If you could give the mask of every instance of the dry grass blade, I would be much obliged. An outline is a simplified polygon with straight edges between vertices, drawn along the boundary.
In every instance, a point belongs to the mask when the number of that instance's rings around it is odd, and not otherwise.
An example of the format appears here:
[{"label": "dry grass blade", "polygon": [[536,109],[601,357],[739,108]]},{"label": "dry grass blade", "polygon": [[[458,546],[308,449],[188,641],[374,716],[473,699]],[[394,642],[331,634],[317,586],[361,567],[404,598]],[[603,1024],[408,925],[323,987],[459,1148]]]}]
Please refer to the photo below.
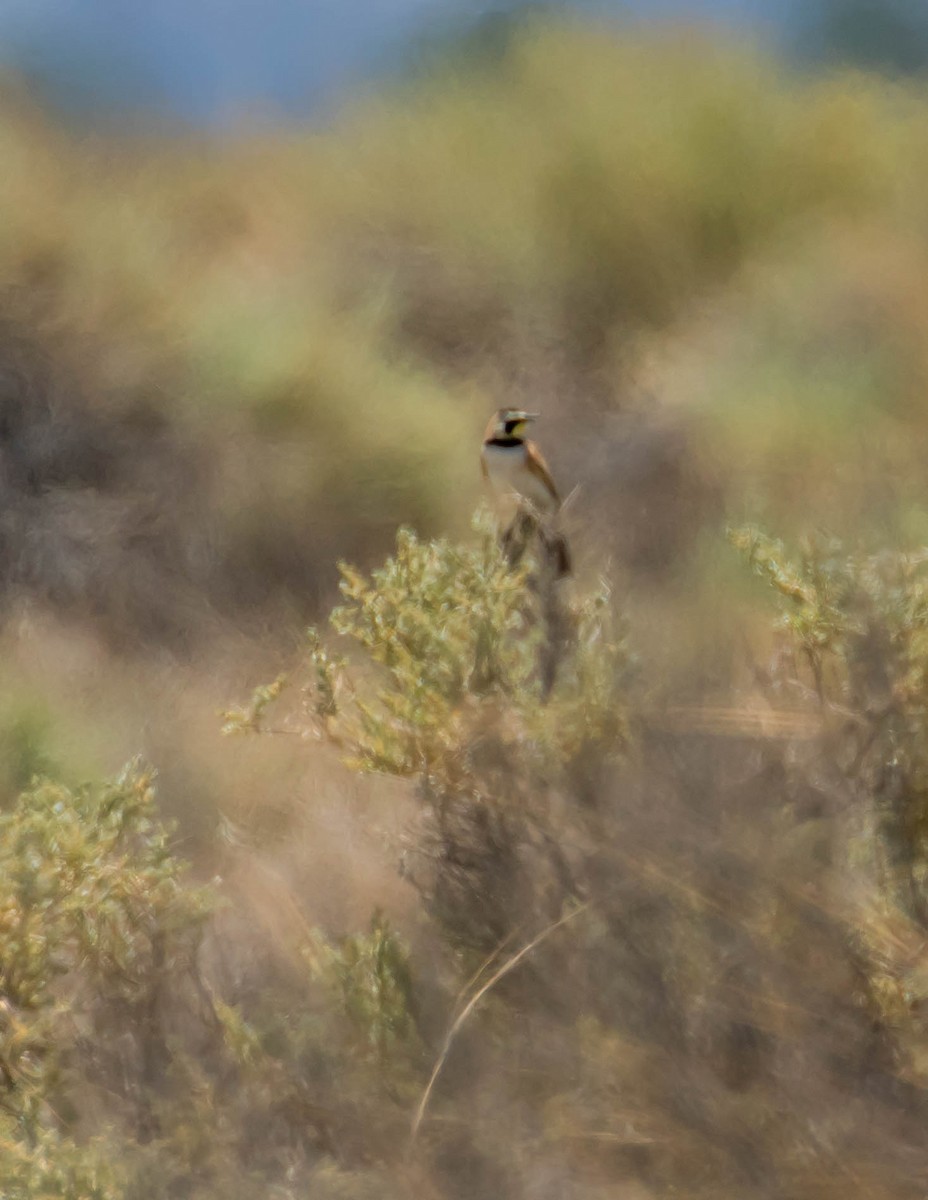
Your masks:
[{"label": "dry grass blade", "polygon": [[773,739],[813,739],[823,732],[823,720],[819,713],[801,710],[763,709],[702,705],[670,707],[650,718],[652,727],[673,732],[738,734]]},{"label": "dry grass blade", "polygon": [[449,1053],[455,1037],[484,995],[512,970],[515,966],[553,933],[590,907],[591,902],[586,902],[571,911],[544,929],[503,964],[473,995],[452,1023],[447,1033],[411,1124],[407,1153],[407,1157],[412,1153],[432,1092]]}]

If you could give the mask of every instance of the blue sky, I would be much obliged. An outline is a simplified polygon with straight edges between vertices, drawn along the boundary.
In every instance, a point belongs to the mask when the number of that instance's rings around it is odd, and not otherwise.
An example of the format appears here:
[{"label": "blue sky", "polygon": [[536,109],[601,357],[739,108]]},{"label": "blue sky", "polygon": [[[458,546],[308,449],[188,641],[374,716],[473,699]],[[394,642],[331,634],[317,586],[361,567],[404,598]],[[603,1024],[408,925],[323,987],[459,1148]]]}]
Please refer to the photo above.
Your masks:
[{"label": "blue sky", "polygon": [[[244,115],[307,115],[336,103],[340,95],[394,66],[415,42],[456,24],[463,27],[488,13],[512,7],[513,1],[463,0],[0,0],[0,59],[41,81],[50,97],[66,110],[127,115],[139,111],[161,118],[177,117],[209,124],[229,123]],[[562,6],[621,19],[630,15],[715,20],[746,27],[757,36],[777,39],[792,13],[815,6],[798,0],[567,0]]]}]

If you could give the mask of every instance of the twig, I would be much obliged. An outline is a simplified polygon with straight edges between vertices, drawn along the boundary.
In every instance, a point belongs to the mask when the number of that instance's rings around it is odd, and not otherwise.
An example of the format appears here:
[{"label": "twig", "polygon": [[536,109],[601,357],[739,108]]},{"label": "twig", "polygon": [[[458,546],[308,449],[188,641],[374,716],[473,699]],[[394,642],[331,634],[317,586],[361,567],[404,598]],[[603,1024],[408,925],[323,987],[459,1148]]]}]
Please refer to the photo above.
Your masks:
[{"label": "twig", "polygon": [[483,996],[524,958],[551,934],[591,906],[588,900],[543,930],[520,950],[510,958],[477,990],[452,1023],[446,1035],[439,1054],[412,1121],[407,1149],[407,1158],[411,1155],[434,1087],[447,1058],[455,1036]]},{"label": "twig", "polygon": [[455,999],[455,1006],[460,1003],[470,989],[477,986],[481,977],[503,951],[508,943],[521,931],[521,925],[510,931],[485,958],[477,969],[459,990]]},{"label": "twig", "polygon": [[563,501],[558,512],[564,512],[574,503],[581,490],[579,485],[577,483]]}]

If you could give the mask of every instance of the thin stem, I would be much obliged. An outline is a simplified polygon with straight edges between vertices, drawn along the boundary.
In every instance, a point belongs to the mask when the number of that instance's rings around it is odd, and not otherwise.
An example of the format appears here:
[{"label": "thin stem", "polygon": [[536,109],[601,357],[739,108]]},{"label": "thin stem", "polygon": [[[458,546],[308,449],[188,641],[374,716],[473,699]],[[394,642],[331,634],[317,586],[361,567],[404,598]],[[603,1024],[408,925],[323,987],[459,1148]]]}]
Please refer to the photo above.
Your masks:
[{"label": "thin stem", "polygon": [[412,1121],[407,1149],[407,1158],[411,1155],[435,1085],[446,1060],[455,1037],[478,1003],[489,990],[535,948],[557,930],[591,906],[591,902],[587,902],[574,909],[546,928],[509,959],[477,990],[452,1023],[446,1035],[439,1054]]}]

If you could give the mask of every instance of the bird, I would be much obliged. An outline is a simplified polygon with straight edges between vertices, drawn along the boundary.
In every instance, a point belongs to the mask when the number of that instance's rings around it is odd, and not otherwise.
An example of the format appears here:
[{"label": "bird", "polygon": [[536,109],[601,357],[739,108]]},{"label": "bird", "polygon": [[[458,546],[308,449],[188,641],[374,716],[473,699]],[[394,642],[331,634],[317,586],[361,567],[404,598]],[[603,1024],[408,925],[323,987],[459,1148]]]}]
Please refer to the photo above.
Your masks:
[{"label": "bird", "polygon": [[561,505],[560,497],[546,462],[537,445],[526,437],[528,425],[538,419],[538,414],[502,407],[490,419],[485,432],[481,457],[483,474],[497,492],[515,496],[521,501],[526,501],[541,515],[553,514]]},{"label": "bird", "polygon": [[526,436],[529,424],[538,419],[538,415],[520,409],[500,408],[490,419],[485,431],[481,455],[482,474],[497,493],[515,499],[518,509],[515,519],[504,537],[504,545],[511,554],[516,541],[521,542],[520,557],[529,533],[537,527],[543,545],[554,559],[559,577],[570,573],[570,559],[564,535],[550,533],[550,522],[561,507],[561,499],[547,463],[537,445]]}]

